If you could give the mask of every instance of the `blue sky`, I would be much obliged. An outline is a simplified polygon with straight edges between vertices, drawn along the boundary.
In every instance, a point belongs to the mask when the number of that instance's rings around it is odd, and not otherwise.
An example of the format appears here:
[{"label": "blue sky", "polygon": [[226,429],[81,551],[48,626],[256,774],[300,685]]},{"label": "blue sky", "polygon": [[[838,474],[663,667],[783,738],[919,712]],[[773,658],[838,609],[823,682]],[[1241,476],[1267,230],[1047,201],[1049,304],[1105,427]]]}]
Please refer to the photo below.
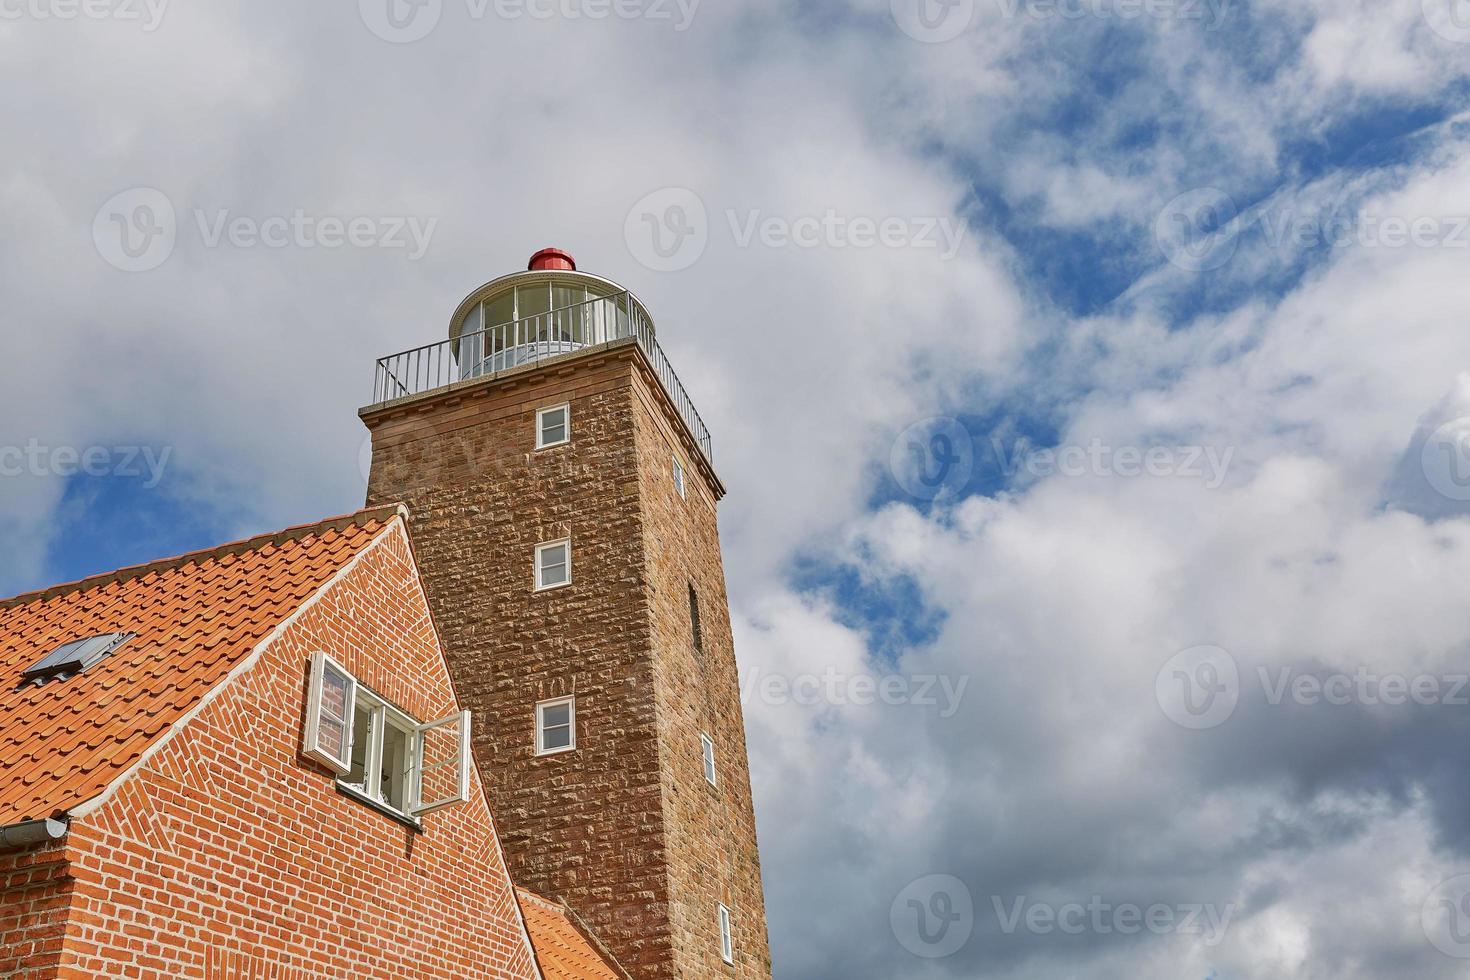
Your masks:
[{"label": "blue sky", "polygon": [[[0,112],[6,355],[0,452],[42,446],[51,464],[0,477],[1,590],[10,593],[357,508],[365,493],[358,408],[370,398],[374,357],[441,339],[460,297],[551,243],[640,294],[711,431],[728,496],[720,512],[739,658],[746,675],[899,681],[905,702],[857,704],[840,685],[812,704],[753,697],[745,704],[777,977],[1375,978],[1460,976],[1466,958],[1442,912],[1470,887],[1463,712],[1450,691],[1470,665],[1463,582],[1470,581],[1470,297],[1469,30],[1457,0],[1066,1],[939,0],[633,4],[631,17],[594,17],[576,0],[518,16],[456,0],[414,7],[409,36],[385,25],[382,0],[346,5],[163,6],[155,20],[0,18],[0,74],[29,98]],[[1074,933],[1015,925],[1006,910],[1083,905],[1213,909],[1220,929],[1123,930],[1105,914]],[[931,944],[912,910],[964,909],[946,940]],[[158,478],[118,472],[130,446],[169,454]],[[329,244],[316,223],[359,219],[372,233],[356,244]],[[1394,704],[1383,677],[1436,688],[1428,703]],[[55,463],[54,450],[106,452],[93,476]],[[309,230],[267,245],[257,233],[296,215]],[[1343,704],[1310,697],[1312,685],[1348,685]],[[122,231],[168,227],[130,251]],[[863,240],[862,223],[895,229],[892,240]]]}]

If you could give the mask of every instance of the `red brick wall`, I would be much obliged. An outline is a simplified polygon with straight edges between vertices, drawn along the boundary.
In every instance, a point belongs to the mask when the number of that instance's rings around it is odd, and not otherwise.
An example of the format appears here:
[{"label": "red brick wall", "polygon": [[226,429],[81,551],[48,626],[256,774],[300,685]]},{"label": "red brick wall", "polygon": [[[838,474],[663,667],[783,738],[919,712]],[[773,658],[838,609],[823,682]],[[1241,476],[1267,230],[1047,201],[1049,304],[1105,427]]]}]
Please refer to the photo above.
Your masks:
[{"label": "red brick wall", "polygon": [[[682,449],[691,493],[687,503],[673,493],[668,452],[680,437],[634,347],[625,345],[569,358],[366,416],[375,444],[368,503],[407,503],[428,591],[461,695],[485,722],[475,744],[517,883],[565,902],[581,916],[638,980],[770,977],[758,857],[712,487],[698,472],[691,444]],[[536,759],[532,737],[534,703],[565,694],[577,695],[578,750]],[[563,537],[572,539],[573,585],[542,593],[532,592],[531,567],[534,544]],[[534,411],[565,402],[572,406],[572,443],[536,452]],[[708,654],[696,661],[689,648],[687,584],[692,578],[701,592]],[[720,962],[715,904],[723,899],[735,915],[737,969]],[[704,729],[717,739],[722,779],[719,792],[703,782],[698,733]]]},{"label": "red brick wall", "polygon": [[[701,474],[694,451],[652,379],[641,373],[635,375],[635,422],[647,564],[662,759],[664,811],[669,866],[670,912],[678,976],[694,978],[738,977],[742,980],[769,980],[771,968],[743,718],[716,513],[717,488]],[[731,910],[735,967],[721,961],[717,906],[722,903]],[[704,775],[701,733],[714,740],[718,786],[710,786]],[[691,584],[699,600],[702,641],[697,651],[693,640],[689,595]],[[686,472],[686,497],[676,491],[672,458],[677,454]]]},{"label": "red brick wall", "polygon": [[[638,466],[632,438],[631,347],[560,369],[524,372],[510,383],[474,387],[423,412],[412,411],[372,420],[374,448],[369,501],[405,503],[410,510],[414,542],[457,685],[468,706],[483,720],[475,740],[477,760],[489,788],[516,883],[569,904],[639,980],[673,976],[667,920],[659,754],[645,582]],[[578,751],[537,758],[534,749],[534,705],[565,694],[576,696]],[[532,567],[535,544],[566,537],[572,541],[573,583],[563,588],[534,593]],[[535,409],[570,402],[572,443],[535,451]]]},{"label": "red brick wall", "polygon": [[60,959],[72,886],[62,844],[51,844],[27,848],[0,850],[0,979],[35,980],[54,976]]},{"label": "red brick wall", "polygon": [[233,680],[104,804],[72,822],[67,842],[75,880],[73,921],[62,960],[62,976],[224,977],[530,977],[534,970],[484,797],[426,816],[422,834],[338,791],[331,773],[300,755],[309,656],[320,648],[344,664],[364,684],[421,721],[444,716],[457,706],[399,524],[394,526],[318,601],[265,648],[257,664]]}]

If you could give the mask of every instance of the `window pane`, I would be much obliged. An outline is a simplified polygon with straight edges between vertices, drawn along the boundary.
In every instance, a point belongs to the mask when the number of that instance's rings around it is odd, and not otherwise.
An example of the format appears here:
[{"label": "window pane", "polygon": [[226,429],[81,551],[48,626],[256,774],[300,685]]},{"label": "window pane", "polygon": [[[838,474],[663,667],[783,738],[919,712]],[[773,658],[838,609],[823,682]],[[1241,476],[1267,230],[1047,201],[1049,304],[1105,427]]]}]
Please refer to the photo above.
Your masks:
[{"label": "window pane", "polygon": [[546,706],[543,710],[543,726],[548,728],[569,726],[570,720],[570,713],[571,707],[569,703]]},{"label": "window pane", "polygon": [[320,708],[318,719],[317,746],[337,760],[344,759],[348,753],[347,736],[347,703],[351,680],[328,664],[323,669]]},{"label": "window pane", "polygon": [[539,413],[538,417],[541,425],[540,442],[544,445],[560,442],[566,440],[567,416],[567,408],[559,408]]},{"label": "window pane", "polygon": [[498,297],[488,300],[483,304],[484,310],[484,327],[489,328],[499,326],[510,322],[515,318],[514,297],[513,293],[507,293]]},{"label": "window pane", "polygon": [[328,665],[324,670],[323,675],[321,707],[323,721],[332,720],[338,722],[345,722],[348,682],[347,678]]},{"label": "window pane", "polygon": [[584,337],[583,320],[587,312],[582,305],[586,300],[585,290],[579,286],[556,285],[552,287],[551,304],[554,315],[554,334],[552,339],[565,342],[570,341],[585,343]]},{"label": "window pane", "polygon": [[517,311],[517,319],[522,321],[520,343],[536,342],[550,339],[549,319],[546,315],[550,309],[550,285],[546,283],[540,283],[528,286],[516,287]]},{"label": "window pane", "polygon": [[372,737],[372,716],[369,710],[362,706],[358,706],[355,712],[353,742],[350,761],[351,767],[348,773],[343,777],[343,781],[363,790],[366,784],[366,761],[369,747]]},{"label": "window pane", "polygon": [[479,373],[480,365],[483,359],[482,348],[483,335],[479,332],[481,328],[481,307],[477,305],[470,312],[462,323],[458,353],[459,363],[462,377],[469,377]]},{"label": "window pane", "polygon": [[542,746],[544,750],[552,750],[571,747],[571,730],[569,726],[555,728],[546,728],[543,733]]},{"label": "window pane", "polygon": [[402,811],[407,805],[409,751],[410,735],[390,723],[384,726],[379,794],[381,801]]},{"label": "window pane", "polygon": [[537,552],[540,572],[540,583],[542,587],[564,584],[569,581],[568,567],[569,559],[569,547],[565,544],[544,547]]}]

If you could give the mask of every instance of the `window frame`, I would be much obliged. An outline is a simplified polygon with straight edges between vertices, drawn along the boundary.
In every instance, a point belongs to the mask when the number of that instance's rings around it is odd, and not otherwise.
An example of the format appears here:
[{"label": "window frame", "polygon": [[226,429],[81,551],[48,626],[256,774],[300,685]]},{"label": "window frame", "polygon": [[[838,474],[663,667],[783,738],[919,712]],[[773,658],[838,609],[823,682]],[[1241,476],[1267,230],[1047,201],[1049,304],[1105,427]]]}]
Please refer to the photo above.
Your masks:
[{"label": "window frame", "polygon": [[[567,537],[551,541],[543,542],[536,545],[533,557],[533,591],[540,592],[566,587],[572,585],[572,557],[571,538]],[[566,549],[566,577],[564,581],[548,584],[544,583],[543,576],[542,554],[545,550],[564,545]]]},{"label": "window frame", "polygon": [[720,935],[720,955],[725,964],[734,966],[734,958],[733,916],[730,909],[722,903],[717,903],[717,918]]},{"label": "window frame", "polygon": [[[340,790],[392,815],[417,824],[417,816],[414,811],[420,765],[421,725],[409,715],[376,693],[359,686],[358,698],[367,704],[372,719],[369,729],[370,742],[364,761],[364,781],[362,786],[346,781],[346,773],[339,773],[336,782]],[[385,725],[390,725],[406,737],[403,807],[396,806],[383,796],[381,787],[383,736]]]},{"label": "window frame", "polygon": [[687,481],[685,468],[681,460],[677,454],[671,455],[672,461],[674,484],[677,491],[681,499],[687,500]]},{"label": "window frame", "polygon": [[[311,654],[306,723],[303,746],[306,755],[326,765],[340,776],[350,771],[357,698],[359,693],[357,680],[354,675],[324,651],[317,651]],[[345,758],[337,757],[321,746],[321,717],[325,678],[328,668],[346,680],[343,728],[343,746]]]},{"label": "window frame", "polygon": [[[413,773],[414,777],[411,782],[408,815],[414,819],[446,807],[469,802],[471,795],[471,773],[474,762],[472,751],[471,711],[463,710],[417,726]],[[431,731],[455,723],[459,725],[459,743],[457,757],[427,766],[424,755],[425,735]],[[458,766],[456,794],[442,799],[425,802],[422,798],[424,778],[426,773],[437,769],[454,761]]]},{"label": "window frame", "polygon": [[[568,695],[537,702],[534,707],[534,745],[536,757],[552,756],[577,751],[577,712],[575,695]],[[544,739],[546,727],[543,721],[545,711],[556,706],[568,705],[568,719],[569,741],[568,745],[554,748],[546,748]],[[551,726],[558,728],[562,726]]]},{"label": "window frame", "polygon": [[[571,441],[571,419],[570,402],[538,408],[535,414],[535,447],[537,451],[567,444]],[[544,431],[543,420],[545,416],[558,411],[564,412],[563,427],[564,433],[561,439],[549,442],[544,440]]]},{"label": "window frame", "polygon": [[719,788],[714,739],[706,732],[700,732],[701,746],[701,765],[705,781],[713,788]]}]

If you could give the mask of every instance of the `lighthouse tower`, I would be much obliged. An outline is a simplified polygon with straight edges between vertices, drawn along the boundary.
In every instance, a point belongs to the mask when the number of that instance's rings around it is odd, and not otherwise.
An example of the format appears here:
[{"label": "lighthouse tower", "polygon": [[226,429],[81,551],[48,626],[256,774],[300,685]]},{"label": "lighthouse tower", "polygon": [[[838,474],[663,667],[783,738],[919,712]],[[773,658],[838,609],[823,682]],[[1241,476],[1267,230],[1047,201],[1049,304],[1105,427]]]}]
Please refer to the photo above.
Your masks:
[{"label": "lighthouse tower", "polygon": [[474,713],[474,749],[516,883],[569,905],[635,978],[769,978],[771,974],[745,740],[716,516],[724,488],[714,470],[711,437],[657,341],[653,319],[639,298],[614,282],[578,270],[570,254],[546,248],[531,257],[527,270],[500,277],[471,292],[451,316],[448,340],[378,360],[374,403],[359,413],[373,436],[368,503],[405,502],[411,513],[414,545],[460,698]]}]

